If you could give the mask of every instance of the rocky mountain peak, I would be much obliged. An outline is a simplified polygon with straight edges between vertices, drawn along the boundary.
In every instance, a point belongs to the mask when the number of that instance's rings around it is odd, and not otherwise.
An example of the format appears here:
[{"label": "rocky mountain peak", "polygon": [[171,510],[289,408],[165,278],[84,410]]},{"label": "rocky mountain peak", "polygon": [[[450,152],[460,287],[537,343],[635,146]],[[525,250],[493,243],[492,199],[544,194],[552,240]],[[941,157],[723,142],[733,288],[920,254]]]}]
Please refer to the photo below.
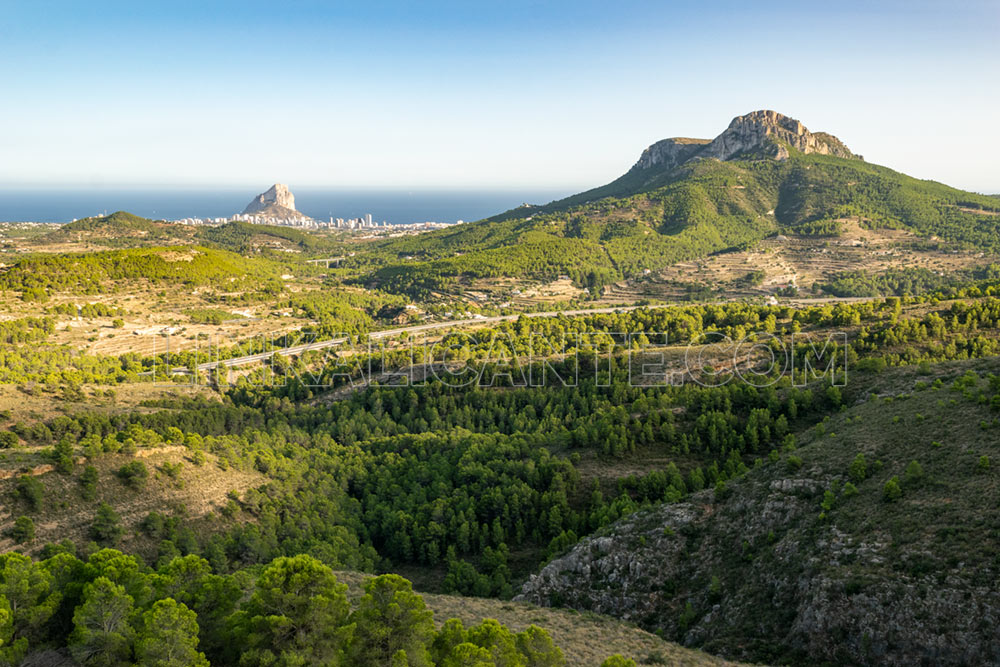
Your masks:
[{"label": "rocky mountain peak", "polygon": [[660,141],[647,148],[634,166],[634,171],[655,167],[666,171],[695,158],[712,158],[722,160],[729,160],[741,154],[756,153],[779,159],[789,158],[789,147],[807,154],[814,153],[846,158],[858,158],[837,137],[821,132],[812,133],[799,121],[772,110],[758,110],[733,119],[725,131],[712,140],[683,138],[673,138]]},{"label": "rocky mountain peak", "polygon": [[288,212],[296,213],[294,196],[286,185],[278,183],[273,185],[270,189],[254,198],[242,212],[247,215],[258,214],[274,207],[281,209],[287,209]]},{"label": "rocky mountain peak", "polygon": [[784,143],[806,154],[813,153],[849,158],[856,156],[837,138],[825,133],[811,133],[800,121],[771,110],[758,110],[733,119],[727,129],[710,143],[699,155],[703,157],[712,157],[722,160],[727,160],[739,154],[763,149],[767,152],[773,152],[775,158],[782,159],[788,157],[788,151]]}]

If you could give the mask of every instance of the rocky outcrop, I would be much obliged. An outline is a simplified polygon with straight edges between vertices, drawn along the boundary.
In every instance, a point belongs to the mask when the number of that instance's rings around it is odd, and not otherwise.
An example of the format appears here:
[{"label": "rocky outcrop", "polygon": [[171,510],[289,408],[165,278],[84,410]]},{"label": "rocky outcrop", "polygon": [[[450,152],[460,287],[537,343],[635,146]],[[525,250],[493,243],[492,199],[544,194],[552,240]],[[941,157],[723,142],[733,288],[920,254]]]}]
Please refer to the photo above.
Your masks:
[{"label": "rocky outcrop", "polygon": [[659,167],[663,169],[671,169],[687,161],[710,142],[703,139],[677,138],[669,138],[658,142],[645,149],[634,167],[636,169],[648,169],[654,167]]},{"label": "rocky outcrop", "polygon": [[835,478],[751,475],[729,489],[733,492],[721,502],[709,491],[693,495],[686,502],[666,504],[631,515],[583,541],[530,577],[515,600],[601,613],[634,622],[669,639],[736,659],[771,662],[777,657],[800,664],[937,665],[999,664],[1000,638],[994,631],[1000,618],[1000,593],[987,574],[959,564],[948,572],[900,573],[899,559],[921,556],[904,552],[888,538],[860,538],[818,518],[820,500]]},{"label": "rocky outcrop", "polygon": [[696,158],[726,160],[748,154],[755,154],[776,159],[787,159],[790,148],[806,154],[813,153],[845,158],[861,158],[849,150],[845,144],[832,135],[821,132],[812,133],[799,121],[770,110],[760,110],[734,118],[726,130],[712,140],[683,138],[673,138],[660,141],[647,148],[632,169],[643,170],[654,168],[667,171]]},{"label": "rocky outcrop", "polygon": [[275,184],[270,189],[254,198],[246,207],[243,212],[244,215],[252,215],[274,217],[300,218],[305,217],[295,209],[295,201],[294,196],[285,184]]},{"label": "rocky outcrop", "polygon": [[806,154],[813,153],[848,158],[855,157],[844,144],[831,135],[824,133],[810,133],[801,122],[770,110],[760,110],[735,118],[724,132],[717,137],[699,153],[700,157],[728,160],[735,156],[760,150],[774,151],[774,157],[783,158],[789,156],[786,145]]}]

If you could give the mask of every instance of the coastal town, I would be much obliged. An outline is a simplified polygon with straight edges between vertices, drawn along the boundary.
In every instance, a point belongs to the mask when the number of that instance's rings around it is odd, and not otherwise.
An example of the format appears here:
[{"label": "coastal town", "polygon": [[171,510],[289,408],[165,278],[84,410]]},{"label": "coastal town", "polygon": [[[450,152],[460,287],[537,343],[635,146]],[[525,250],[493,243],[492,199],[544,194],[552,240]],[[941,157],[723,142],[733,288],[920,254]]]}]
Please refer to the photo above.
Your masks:
[{"label": "coastal town", "polygon": [[254,198],[242,213],[226,217],[190,217],[171,221],[179,224],[192,225],[219,225],[237,221],[267,225],[286,226],[312,230],[332,230],[365,231],[374,232],[377,236],[381,233],[414,233],[444,228],[464,222],[460,220],[452,223],[430,221],[402,224],[392,224],[384,220],[380,221],[375,220],[370,212],[355,218],[339,218],[330,217],[328,221],[314,219],[298,211],[295,207],[295,199],[288,187],[280,183],[273,185],[270,189]]}]

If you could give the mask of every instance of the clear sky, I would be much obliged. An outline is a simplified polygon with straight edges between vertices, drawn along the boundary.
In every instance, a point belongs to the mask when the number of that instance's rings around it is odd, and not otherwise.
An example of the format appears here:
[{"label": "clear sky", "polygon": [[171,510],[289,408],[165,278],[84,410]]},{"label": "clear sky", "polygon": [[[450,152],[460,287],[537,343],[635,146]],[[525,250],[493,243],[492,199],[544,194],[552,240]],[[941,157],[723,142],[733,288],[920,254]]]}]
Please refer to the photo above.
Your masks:
[{"label": "clear sky", "polygon": [[627,0],[536,2],[525,0],[482,1],[230,2],[60,2],[0,0],[0,188],[267,185],[404,188],[581,188],[602,184],[626,171],[646,145],[669,136],[714,137],[737,114],[768,107],[800,119],[809,129],[830,131],[870,161],[968,189],[1000,193],[1000,3],[995,0],[880,2],[646,2]]}]

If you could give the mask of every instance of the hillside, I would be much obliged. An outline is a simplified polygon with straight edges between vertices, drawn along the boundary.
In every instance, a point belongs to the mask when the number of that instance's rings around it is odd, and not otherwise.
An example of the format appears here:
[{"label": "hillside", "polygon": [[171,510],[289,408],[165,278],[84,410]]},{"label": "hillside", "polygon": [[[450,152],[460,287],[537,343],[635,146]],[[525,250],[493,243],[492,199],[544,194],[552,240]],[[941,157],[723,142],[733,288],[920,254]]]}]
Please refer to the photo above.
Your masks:
[{"label": "hillside", "polygon": [[798,436],[799,449],[778,451],[741,479],[681,501],[637,513],[584,540],[529,580],[518,599],[599,612],[630,620],[689,645],[734,658],[759,661],[836,664],[993,664],[1000,655],[993,619],[1000,613],[1000,593],[996,586],[1000,537],[1000,488],[996,473],[999,383],[993,376],[1000,364],[994,359],[900,369],[877,376],[855,376],[845,396],[847,408]]},{"label": "hillside", "polygon": [[0,288],[20,291],[24,300],[43,300],[54,291],[63,291],[78,294],[97,294],[114,290],[116,285],[143,280],[153,284],[189,285],[208,284],[233,284],[249,279],[259,281],[275,277],[278,268],[263,261],[254,263],[229,251],[190,245],[123,249],[89,253],[41,253],[23,256],[0,272]]},{"label": "hillside", "polygon": [[[261,485],[266,480],[258,473],[226,467],[215,455],[195,452],[179,443],[152,442],[130,452],[130,446],[119,443],[116,451],[102,449],[98,440],[98,456],[78,456],[63,468],[43,446],[5,450],[0,455],[0,493],[5,499],[4,510],[0,515],[0,550],[9,551],[15,549],[37,555],[45,544],[69,541],[79,545],[94,541],[120,546],[154,564],[163,555],[156,550],[160,540],[169,536],[176,542],[190,543],[196,540],[192,531],[220,530],[231,522],[222,511],[230,500],[228,494],[242,495],[247,489]],[[101,504],[107,504],[117,517],[120,533],[117,539],[102,538],[96,531],[96,522]],[[30,515],[33,525],[33,538],[27,541],[17,536],[15,520]],[[153,528],[149,518],[152,514],[174,526]]]},{"label": "hillside", "polygon": [[86,218],[62,225],[55,230],[39,238],[38,243],[42,245],[49,245],[67,243],[91,243],[99,245],[115,247],[133,247],[147,245],[165,245],[190,242],[194,232],[193,228],[161,221],[155,221],[123,211],[118,211],[106,216],[98,216]]},{"label": "hillside", "polygon": [[420,297],[453,289],[464,281],[510,276],[549,280],[565,273],[579,285],[596,290],[607,284],[727,250],[751,248],[765,238],[785,233],[813,239],[818,248],[852,219],[868,230],[898,229],[954,247],[994,253],[1000,250],[1000,230],[995,223],[996,199],[913,178],[863,161],[832,135],[808,132],[800,123],[774,112],[756,112],[736,118],[727,130],[713,140],[669,139],[649,147],[630,171],[612,183],[544,206],[522,207],[482,221],[413,238],[382,242],[348,264],[371,270],[367,282]]},{"label": "hillside", "polygon": [[233,221],[216,227],[208,227],[198,231],[198,237],[207,244],[244,255],[268,251],[295,252],[319,251],[330,248],[332,244],[321,238],[293,228],[237,221]]},{"label": "hillside", "polygon": [[[123,211],[118,211],[107,216],[86,218],[62,225],[55,230],[39,237],[32,245],[41,251],[65,250],[89,249],[88,245],[97,247],[132,248],[198,243],[246,255],[268,251],[289,252],[321,251],[330,247],[330,243],[324,239],[290,227],[235,221],[218,226],[198,227],[152,220]],[[263,209],[258,214],[264,216]]]}]

